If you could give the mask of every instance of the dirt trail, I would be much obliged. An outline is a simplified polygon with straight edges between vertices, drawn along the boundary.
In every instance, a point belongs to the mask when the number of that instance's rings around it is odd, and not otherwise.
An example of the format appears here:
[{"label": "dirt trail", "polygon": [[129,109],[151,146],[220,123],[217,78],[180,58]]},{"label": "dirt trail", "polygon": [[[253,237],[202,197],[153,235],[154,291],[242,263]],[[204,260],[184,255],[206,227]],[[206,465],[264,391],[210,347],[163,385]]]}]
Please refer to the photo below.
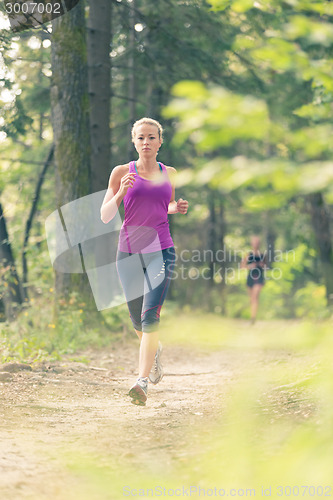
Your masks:
[{"label": "dirt trail", "polygon": [[[83,354],[89,359],[88,364],[66,360],[35,366],[32,371],[21,371],[8,375],[9,380],[0,384],[2,401],[0,425],[1,452],[0,461],[0,480],[1,498],[41,500],[45,498],[67,500],[70,496],[71,488],[79,479],[63,466],[63,452],[86,452],[91,458],[98,453],[99,462],[103,461],[103,454],[108,468],[116,470],[125,463],[144,468],[148,466],[155,470],[161,469],[166,472],[178,461],[186,458],[186,447],[182,446],[184,437],[190,426],[201,421],[203,432],[208,419],[214,419],[223,412],[223,397],[232,383],[238,379],[245,366],[264,364],[281,357],[281,353],[243,352],[227,349],[215,352],[183,347],[165,346],[163,357],[165,376],[161,383],[156,386],[150,385],[147,407],[138,407],[131,404],[127,392],[135,379],[138,345],[134,342],[124,345],[120,343],[102,351],[88,351]],[[110,452],[114,458],[110,464]]]}]

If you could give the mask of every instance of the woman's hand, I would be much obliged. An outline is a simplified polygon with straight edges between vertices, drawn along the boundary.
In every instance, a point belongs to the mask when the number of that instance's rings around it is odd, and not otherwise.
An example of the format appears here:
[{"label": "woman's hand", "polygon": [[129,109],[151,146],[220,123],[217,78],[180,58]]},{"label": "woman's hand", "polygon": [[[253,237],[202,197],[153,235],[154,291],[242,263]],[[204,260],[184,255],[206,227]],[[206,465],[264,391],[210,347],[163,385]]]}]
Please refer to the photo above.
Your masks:
[{"label": "woman's hand", "polygon": [[128,190],[128,188],[133,187],[134,181],[135,183],[135,178],[136,174],[134,173],[127,173],[129,174],[125,174],[121,179],[119,190],[119,194],[120,192],[121,196],[125,196]]},{"label": "woman's hand", "polygon": [[185,214],[187,213],[188,207],[188,201],[184,200],[181,197],[177,202],[177,209],[178,213]]}]

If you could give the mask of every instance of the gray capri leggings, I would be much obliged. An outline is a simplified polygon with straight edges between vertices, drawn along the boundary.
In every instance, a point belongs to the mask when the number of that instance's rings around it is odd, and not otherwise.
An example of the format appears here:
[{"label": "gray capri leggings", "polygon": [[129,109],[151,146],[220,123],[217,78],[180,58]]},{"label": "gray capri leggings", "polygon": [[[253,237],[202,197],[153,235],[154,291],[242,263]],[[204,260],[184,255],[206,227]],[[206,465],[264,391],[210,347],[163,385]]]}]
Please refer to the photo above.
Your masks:
[{"label": "gray capri leggings", "polygon": [[160,311],[167,293],[170,283],[176,256],[174,246],[160,251],[149,253],[132,253],[123,252],[118,250],[117,255],[117,267],[118,273],[125,295],[129,311],[130,317],[134,327],[137,331],[152,332],[158,329],[160,318]]}]

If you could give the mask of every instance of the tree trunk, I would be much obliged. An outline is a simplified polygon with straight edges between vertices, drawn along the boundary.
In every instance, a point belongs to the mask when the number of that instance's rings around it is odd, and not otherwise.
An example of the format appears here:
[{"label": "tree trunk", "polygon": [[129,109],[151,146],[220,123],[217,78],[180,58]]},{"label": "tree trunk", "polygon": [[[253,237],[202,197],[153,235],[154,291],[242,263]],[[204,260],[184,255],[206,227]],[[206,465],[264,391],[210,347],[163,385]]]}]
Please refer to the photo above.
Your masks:
[{"label": "tree trunk", "polygon": [[88,58],[88,67],[90,110],[91,161],[92,181],[92,191],[97,192],[101,190],[106,189],[110,172],[111,165],[110,142],[110,114],[111,74],[111,60],[110,56],[111,36],[111,8],[112,2],[109,0],[100,0],[97,2],[90,0],[88,27],[87,36]]},{"label": "tree trunk", "polygon": [[212,289],[215,283],[214,282],[214,272],[216,260],[217,240],[216,210],[216,199],[215,192],[211,190],[208,190],[208,205],[209,211],[208,234],[208,248],[212,253],[212,257],[209,262],[210,272],[210,277],[209,284]]},{"label": "tree trunk", "polygon": [[[58,208],[74,200],[89,194],[91,190],[90,155],[89,108],[86,39],[84,8],[85,2],[81,1],[78,5],[65,15],[60,17],[53,21],[52,36],[52,72],[51,95],[52,121],[54,137],[56,173],[56,191]],[[68,297],[70,291],[75,291],[79,295],[87,294],[90,288],[85,274],[60,273],[56,270],[55,285],[57,297],[62,296]],[[80,213],[74,215],[80,218]]]},{"label": "tree trunk", "polygon": [[[226,314],[226,289],[225,278],[226,260],[224,244],[224,239],[226,231],[226,226],[224,216],[224,209],[223,202],[220,198],[219,200],[220,194],[214,190],[208,189],[208,196],[209,217],[208,234],[208,248],[212,253],[212,257],[209,262],[210,274],[209,286],[211,290],[215,289],[220,291],[220,296],[221,300],[217,306],[220,308],[220,312],[224,315]],[[221,282],[216,281],[220,276],[223,278]],[[215,310],[214,304],[208,308],[214,310]]]},{"label": "tree trunk", "polygon": [[[40,111],[39,116],[39,140],[41,141],[43,140],[44,122],[44,115],[43,111]],[[43,57],[43,50],[40,50],[40,70],[38,74],[38,84],[41,88],[42,84],[43,72],[42,74],[44,64]],[[40,39],[42,44],[42,36]]]},{"label": "tree trunk", "polygon": [[0,296],[0,300],[1,304],[0,309],[2,315],[1,320],[7,319],[9,321],[15,319],[18,307],[23,303],[23,294],[19,278],[16,269],[15,262],[8,235],[6,221],[3,212],[1,202],[0,204],[0,267],[1,271]]},{"label": "tree trunk", "polygon": [[[111,59],[110,55],[111,45],[111,34],[112,28],[111,24],[112,6],[113,2],[109,0],[100,0],[96,2],[89,0],[89,12],[87,38],[88,58],[88,75],[90,106],[91,165],[92,179],[92,192],[95,193],[107,189],[111,168],[111,129],[110,125],[111,119]],[[114,235],[111,231],[100,238],[95,238],[94,246],[89,249],[94,256],[95,266],[99,267],[111,261],[116,252]],[[95,310],[89,313],[94,324],[103,322],[103,316]]]},{"label": "tree trunk", "polygon": [[28,218],[26,222],[24,239],[22,253],[22,268],[23,272],[22,281],[24,288],[24,297],[28,298],[27,284],[28,280],[28,269],[26,255],[30,233],[34,216],[36,212],[41,190],[44,180],[47,171],[49,167],[53,160],[54,152],[54,145],[52,144],[46,161],[44,165],[38,180],[32,204]]},{"label": "tree trunk", "polygon": [[[130,137],[132,127],[133,123],[136,119],[136,105],[135,98],[136,100],[135,69],[135,52],[136,48],[135,37],[135,18],[136,0],[132,0],[129,10],[129,56],[128,60],[129,78],[128,88],[129,106],[129,130],[128,137]],[[128,152],[128,160],[131,160],[134,152],[135,152],[133,144],[129,139]]]},{"label": "tree trunk", "polygon": [[221,274],[223,278],[221,284],[218,286],[221,286],[221,313],[226,316],[227,312],[226,304],[227,296],[227,288],[225,280],[227,263],[226,257],[225,246],[225,238],[227,231],[227,227],[225,217],[225,209],[223,200],[221,195],[218,192],[217,195],[219,198],[217,204],[217,224],[218,232],[217,243],[218,247],[223,250],[223,255],[222,262],[218,262],[218,266],[222,268]]},{"label": "tree trunk", "polygon": [[272,226],[272,222],[271,217],[269,212],[267,211],[265,215],[266,215],[265,221],[266,223],[266,240],[267,248],[266,263],[270,268],[274,261],[275,255],[275,248],[276,234]]},{"label": "tree trunk", "polygon": [[315,193],[307,195],[313,230],[315,235],[317,244],[319,249],[319,255],[323,274],[326,288],[326,293],[327,303],[329,306],[333,306],[333,256],[332,237],[330,225],[330,215],[327,207],[325,204],[322,193]]}]

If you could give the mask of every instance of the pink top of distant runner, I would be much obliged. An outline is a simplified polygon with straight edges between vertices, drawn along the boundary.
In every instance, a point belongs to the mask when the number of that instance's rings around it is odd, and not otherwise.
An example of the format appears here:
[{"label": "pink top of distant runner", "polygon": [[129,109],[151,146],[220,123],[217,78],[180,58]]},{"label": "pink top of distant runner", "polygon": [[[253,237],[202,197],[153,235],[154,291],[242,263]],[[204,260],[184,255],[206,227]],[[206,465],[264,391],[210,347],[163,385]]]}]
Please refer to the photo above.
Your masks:
[{"label": "pink top of distant runner", "polygon": [[136,173],[135,180],[132,188],[129,188],[123,199],[125,210],[125,218],[120,233],[118,247],[120,251],[132,253],[147,253],[161,250],[174,246],[170,233],[168,218],[167,214],[172,192],[172,187],[165,166],[159,162],[159,165],[162,173],[162,177],[156,181],[144,179],[138,175],[135,162],[131,161],[129,165],[129,173]]}]

